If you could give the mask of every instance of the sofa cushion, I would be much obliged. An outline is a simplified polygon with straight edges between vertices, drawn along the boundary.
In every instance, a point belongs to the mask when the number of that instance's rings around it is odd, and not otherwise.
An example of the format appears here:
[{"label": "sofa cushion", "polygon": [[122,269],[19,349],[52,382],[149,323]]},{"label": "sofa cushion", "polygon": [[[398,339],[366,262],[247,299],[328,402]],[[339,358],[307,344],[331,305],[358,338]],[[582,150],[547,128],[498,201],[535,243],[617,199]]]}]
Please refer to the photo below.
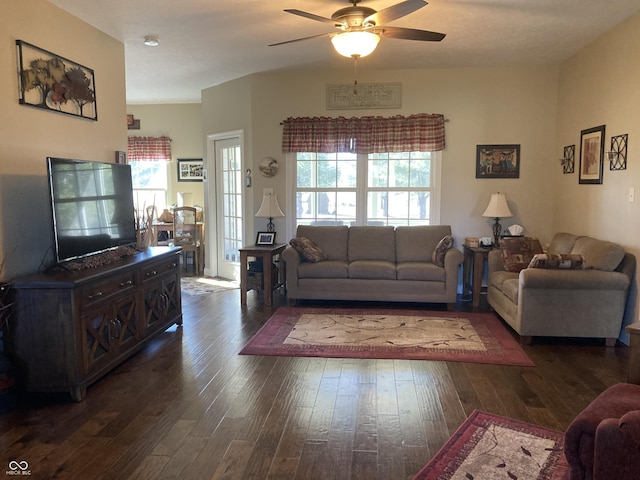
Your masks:
[{"label": "sofa cushion", "polygon": [[313,263],[328,259],[329,258],[326,252],[319,247],[315,242],[305,237],[297,237],[290,240],[289,244],[301,254],[305,260]]},{"label": "sofa cushion", "polygon": [[386,280],[396,280],[396,272],[395,263],[381,260],[355,260],[357,261],[350,262],[348,270],[349,274],[349,278]]},{"label": "sofa cushion", "polygon": [[349,228],[348,243],[348,258],[350,262],[361,260],[375,260],[395,263],[395,236],[394,227],[390,226],[353,226]]},{"label": "sofa cushion", "polygon": [[535,254],[527,268],[553,269],[584,269],[584,256],[577,254]]},{"label": "sofa cushion", "polygon": [[298,267],[298,278],[348,278],[349,275],[348,270],[348,264],[346,261],[336,260],[328,260],[317,263],[303,262]]},{"label": "sofa cushion", "polygon": [[552,240],[547,249],[547,253],[552,254],[567,254],[571,253],[578,235],[567,233],[560,232],[555,234]]},{"label": "sofa cushion", "polygon": [[329,259],[347,261],[347,248],[349,232],[349,227],[345,226],[319,226],[301,225],[297,227],[297,237],[304,237],[310,239],[320,247],[327,254]]},{"label": "sofa cushion", "polygon": [[519,283],[519,279],[508,279],[503,282],[502,289],[503,294],[509,298],[512,302],[516,304],[518,303]]},{"label": "sofa cushion", "polygon": [[440,267],[444,267],[444,260],[446,252],[451,248],[452,248],[454,239],[451,235],[446,235],[440,240],[434,249],[431,257],[432,261],[436,266]]},{"label": "sofa cushion", "polygon": [[395,228],[396,260],[398,262],[422,261],[431,262],[431,256],[439,241],[444,237],[451,234],[451,227],[448,225],[431,225],[427,226],[399,226]]},{"label": "sofa cushion", "polygon": [[430,281],[445,281],[446,277],[446,272],[444,268],[436,266],[433,262],[401,262],[396,265],[396,279],[401,280]]},{"label": "sofa cushion", "polygon": [[507,237],[501,239],[500,243],[503,262],[505,270],[511,272],[518,272],[527,267],[535,254],[543,253],[541,245],[537,238],[527,237]]},{"label": "sofa cushion", "polygon": [[580,254],[585,258],[585,268],[607,271],[614,271],[618,266],[622,260],[625,254],[624,249],[620,246],[611,242],[595,239],[591,237],[584,236],[577,238],[571,253]]},{"label": "sofa cushion", "polygon": [[499,290],[503,289],[504,282],[508,280],[519,279],[519,273],[515,272],[509,272],[502,270],[500,270],[495,272],[491,275],[490,280],[491,284]]}]

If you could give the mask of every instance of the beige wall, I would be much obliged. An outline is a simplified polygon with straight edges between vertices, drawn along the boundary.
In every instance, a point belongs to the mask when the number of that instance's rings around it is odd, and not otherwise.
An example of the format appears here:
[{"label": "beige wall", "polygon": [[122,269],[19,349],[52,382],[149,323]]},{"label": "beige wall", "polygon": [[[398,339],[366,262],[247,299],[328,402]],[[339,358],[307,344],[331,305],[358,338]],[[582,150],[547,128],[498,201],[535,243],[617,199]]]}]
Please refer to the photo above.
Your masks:
[{"label": "beige wall", "polygon": [[[565,145],[576,144],[576,173],[569,175],[554,174],[554,195],[552,229],[594,236],[620,243],[640,260],[640,134],[640,90],[638,82],[640,75],[640,60],[637,49],[640,44],[640,14],[636,14],[563,63],[560,71],[557,136],[553,159],[561,157]],[[578,178],[580,139],[580,130],[606,124],[605,139],[605,149],[609,150],[611,136],[629,133],[627,170],[611,171],[605,162],[602,185],[579,185]],[[626,324],[638,318],[637,285],[632,290],[633,309],[628,309]],[[629,188],[634,188],[636,195],[635,203],[628,203]]]},{"label": "beige wall", "polygon": [[[200,104],[163,104],[161,105],[127,105],[127,112],[140,121],[141,128],[137,130],[128,130],[128,134],[132,136],[167,136],[171,139],[172,161],[167,164],[169,181],[167,205],[177,204],[177,192],[191,193],[192,198],[192,205],[204,206],[204,190],[202,182],[177,182],[177,159],[203,159],[202,127],[201,114],[202,109]],[[165,209],[165,204],[157,206]]]},{"label": "beige wall", "polygon": [[[46,175],[45,158],[51,156],[113,162],[117,151],[126,151],[127,143],[125,92],[124,46],[113,38],[97,30],[44,0],[4,1],[0,23],[0,83],[0,218],[0,250],[6,262],[2,278],[7,279],[17,275],[34,271],[52,259],[52,235]],[[18,98],[15,39],[28,42],[93,69],[95,76],[98,122],[19,105]]]},{"label": "beige wall", "polygon": [[[213,160],[214,142],[212,136],[230,133],[243,132],[243,139],[250,138],[253,131],[253,123],[260,123],[260,119],[252,117],[252,96],[251,91],[252,77],[246,77],[202,91],[202,116],[206,162]],[[208,162],[209,181],[205,183],[205,213],[207,225],[206,239],[205,272],[215,275],[217,270],[215,266],[216,258],[216,217],[215,210],[217,206],[215,201],[216,183],[214,173],[216,168]],[[246,189],[245,203],[245,218],[252,219],[254,212],[251,207],[254,201],[254,188]],[[244,158],[250,162],[246,168],[251,168],[254,163],[253,156],[253,144],[245,141],[243,148]],[[252,228],[254,223],[250,222],[247,237],[253,236]]]},{"label": "beige wall", "polygon": [[[257,163],[266,155],[280,160],[281,170],[275,177],[265,178],[254,174],[245,216],[252,220],[247,227],[247,238],[252,238],[254,230],[263,229],[265,220],[252,218],[261,201],[263,188],[273,188],[282,201],[285,214],[293,208],[284,201],[287,197],[286,182],[287,166],[281,150],[281,121],[290,116],[333,116],[390,115],[420,113],[442,113],[450,120],[446,125],[447,146],[443,154],[442,178],[441,223],[451,224],[459,246],[466,236],[491,235],[492,221],[481,217],[492,192],[506,192],[515,217],[502,221],[505,226],[515,223],[523,225],[528,233],[548,240],[550,236],[551,186],[550,178],[554,150],[558,69],[553,66],[531,68],[485,69],[411,70],[367,72],[361,70],[359,82],[402,82],[402,109],[372,110],[326,110],[325,89],[327,83],[350,83],[353,79],[352,65],[347,62],[344,71],[332,72],[258,74],[203,91],[203,124],[205,135],[252,125],[246,136],[248,166],[257,173]],[[522,160],[519,179],[475,179],[476,144],[521,144]],[[275,219],[276,231],[285,232],[285,219]],[[232,121],[227,121],[227,111],[233,112]],[[234,111],[236,100],[241,107]]]}]

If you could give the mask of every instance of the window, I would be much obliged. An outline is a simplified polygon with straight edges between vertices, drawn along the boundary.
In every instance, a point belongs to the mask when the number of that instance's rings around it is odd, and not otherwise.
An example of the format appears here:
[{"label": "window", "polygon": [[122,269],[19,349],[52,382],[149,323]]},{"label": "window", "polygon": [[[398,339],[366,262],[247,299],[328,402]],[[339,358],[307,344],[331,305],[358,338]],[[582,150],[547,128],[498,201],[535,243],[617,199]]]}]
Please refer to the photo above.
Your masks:
[{"label": "window", "polygon": [[163,161],[133,161],[131,163],[135,209],[142,214],[147,207],[155,205],[159,215],[166,206],[168,178],[167,172],[168,163]]},{"label": "window", "polygon": [[140,218],[146,218],[145,209],[151,206],[155,206],[158,214],[166,207],[167,200],[168,176],[167,167],[172,157],[171,152],[171,139],[165,136],[157,137],[148,137],[128,136],[128,157],[132,170],[132,174],[134,198],[134,204]]},{"label": "window", "polygon": [[296,224],[329,225],[424,225],[436,223],[439,219],[437,200],[438,196],[437,166],[441,154],[434,152],[406,152],[402,153],[380,153],[366,154],[344,153],[296,153],[295,158],[295,198]]}]

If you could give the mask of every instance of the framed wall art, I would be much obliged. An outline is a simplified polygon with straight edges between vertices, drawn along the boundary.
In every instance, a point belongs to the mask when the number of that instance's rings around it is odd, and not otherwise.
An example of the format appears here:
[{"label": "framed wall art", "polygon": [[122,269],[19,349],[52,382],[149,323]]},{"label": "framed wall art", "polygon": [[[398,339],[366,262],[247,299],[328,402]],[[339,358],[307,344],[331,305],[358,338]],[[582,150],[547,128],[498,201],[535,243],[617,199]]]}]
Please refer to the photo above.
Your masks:
[{"label": "framed wall art", "polygon": [[202,182],[204,177],[204,168],[202,159],[177,159],[177,166],[178,170],[177,172],[178,176],[177,180],[180,182]]},{"label": "framed wall art", "polygon": [[520,144],[508,144],[506,145],[477,145],[476,160],[476,178],[519,178],[520,160]]},{"label": "framed wall art", "polygon": [[581,130],[580,155],[579,184],[603,184],[603,178],[604,148],[605,124],[597,127]]},{"label": "framed wall art", "polygon": [[25,105],[51,111],[80,117],[96,121],[97,113],[94,74],[93,70],[63,57],[20,40],[16,40],[19,82],[19,103]]}]

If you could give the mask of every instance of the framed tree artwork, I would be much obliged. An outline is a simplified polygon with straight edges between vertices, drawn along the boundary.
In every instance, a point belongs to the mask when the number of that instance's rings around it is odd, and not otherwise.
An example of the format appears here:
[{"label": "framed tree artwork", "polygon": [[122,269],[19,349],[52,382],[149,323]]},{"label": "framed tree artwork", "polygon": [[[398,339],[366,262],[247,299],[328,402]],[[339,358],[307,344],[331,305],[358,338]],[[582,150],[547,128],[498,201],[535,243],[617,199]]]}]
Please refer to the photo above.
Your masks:
[{"label": "framed tree artwork", "polygon": [[581,130],[580,154],[579,184],[603,184],[604,147],[605,125]]},{"label": "framed tree artwork", "polygon": [[18,63],[19,87],[19,103],[25,105],[59,113],[62,113],[96,121],[97,117],[94,70],[21,40],[16,40]]}]

